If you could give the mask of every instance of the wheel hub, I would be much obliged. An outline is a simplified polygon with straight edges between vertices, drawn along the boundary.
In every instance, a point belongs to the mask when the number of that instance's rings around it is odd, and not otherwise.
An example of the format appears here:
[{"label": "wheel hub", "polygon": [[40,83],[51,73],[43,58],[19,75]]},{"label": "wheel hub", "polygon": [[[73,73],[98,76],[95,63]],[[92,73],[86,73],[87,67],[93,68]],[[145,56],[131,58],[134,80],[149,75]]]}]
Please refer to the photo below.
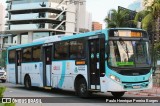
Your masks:
[{"label": "wheel hub", "polygon": [[81,84],[80,89],[81,92],[84,93],[85,93],[86,89],[85,84]]}]

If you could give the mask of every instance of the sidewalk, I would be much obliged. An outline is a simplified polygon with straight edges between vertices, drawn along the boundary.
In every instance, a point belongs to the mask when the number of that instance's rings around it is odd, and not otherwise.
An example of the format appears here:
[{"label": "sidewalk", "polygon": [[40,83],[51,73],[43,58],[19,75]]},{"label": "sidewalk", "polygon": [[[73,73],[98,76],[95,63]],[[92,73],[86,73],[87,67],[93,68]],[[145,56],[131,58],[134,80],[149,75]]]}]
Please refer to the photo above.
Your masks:
[{"label": "sidewalk", "polygon": [[160,97],[160,87],[154,87],[150,90],[137,91],[133,92],[128,92],[126,93],[131,94],[143,96],[149,96]]}]

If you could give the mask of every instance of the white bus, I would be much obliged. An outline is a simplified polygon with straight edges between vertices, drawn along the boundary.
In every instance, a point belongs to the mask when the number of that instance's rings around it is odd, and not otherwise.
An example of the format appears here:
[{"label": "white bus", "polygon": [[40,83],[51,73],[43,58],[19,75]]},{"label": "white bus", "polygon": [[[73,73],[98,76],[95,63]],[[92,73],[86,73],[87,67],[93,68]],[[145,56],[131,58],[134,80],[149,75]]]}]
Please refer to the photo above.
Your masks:
[{"label": "white bus", "polygon": [[31,43],[14,46],[8,48],[7,59],[7,80],[12,83],[24,85],[27,89],[30,89],[34,86],[39,87],[46,87],[62,89],[67,90],[72,90],[76,92],[80,97],[87,97],[90,93],[95,92],[111,92],[113,96],[118,97],[122,97],[126,91],[132,91],[148,89],[152,89],[152,72],[150,56],[149,51],[149,41],[147,33],[143,30],[139,29],[125,28],[116,28],[114,29],[106,29],[93,32],[82,33],[80,34],[68,36],[52,36],[36,40]]}]

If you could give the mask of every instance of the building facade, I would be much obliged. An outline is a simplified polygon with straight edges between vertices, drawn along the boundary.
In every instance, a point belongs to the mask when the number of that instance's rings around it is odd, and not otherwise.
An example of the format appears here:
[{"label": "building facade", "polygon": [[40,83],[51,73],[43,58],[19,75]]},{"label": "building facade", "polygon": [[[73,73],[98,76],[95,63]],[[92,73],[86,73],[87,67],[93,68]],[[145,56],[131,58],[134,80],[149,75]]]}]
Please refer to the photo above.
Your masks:
[{"label": "building facade", "polygon": [[85,28],[89,30],[87,31],[92,31],[92,14],[90,12],[86,11],[85,26]]},{"label": "building facade", "polygon": [[[81,20],[84,21],[81,26],[85,26],[85,19],[83,18],[76,19],[77,17],[77,4],[76,6],[74,2],[67,2],[70,0],[8,0],[6,1],[7,5],[7,9],[6,9],[8,12],[6,16],[8,16],[7,24],[8,26],[6,30],[5,29],[6,36],[4,36],[3,40],[4,44],[4,48],[13,45],[22,44],[31,42],[36,39],[43,37],[58,35],[59,34],[63,34],[67,35],[71,34],[76,33],[76,29],[77,21],[81,22]],[[83,14],[78,14],[82,17],[83,17]],[[79,5],[81,6],[85,5],[83,4],[84,5]],[[85,11],[85,7],[84,10],[82,11]]]},{"label": "building facade", "polygon": [[5,28],[5,8],[3,4],[0,4],[0,49],[2,49],[3,38],[1,36],[3,35]]},{"label": "building facade", "polygon": [[1,9],[0,14],[0,31],[4,31],[5,25],[5,8],[3,4],[0,4],[0,11]]},{"label": "building facade", "polygon": [[102,24],[101,24],[98,22],[92,22],[92,31],[99,30],[103,29],[102,28]]}]

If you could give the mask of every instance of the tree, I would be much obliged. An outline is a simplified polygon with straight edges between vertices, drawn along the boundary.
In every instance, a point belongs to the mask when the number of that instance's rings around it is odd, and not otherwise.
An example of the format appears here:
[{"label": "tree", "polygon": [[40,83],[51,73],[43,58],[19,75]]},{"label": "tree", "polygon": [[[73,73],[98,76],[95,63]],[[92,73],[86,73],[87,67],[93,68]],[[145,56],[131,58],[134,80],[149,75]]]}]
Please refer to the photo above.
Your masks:
[{"label": "tree", "polygon": [[160,0],[144,0],[144,4],[145,8],[144,10],[139,12],[140,13],[137,13],[135,18],[135,22],[136,24],[139,20],[142,24],[142,28],[146,30],[150,33],[152,42],[152,49],[151,47],[152,51],[151,49],[152,52],[151,52],[153,64],[154,68],[156,66],[156,62],[159,57],[160,59],[160,43],[156,42],[154,42],[155,35],[159,35],[160,33],[160,31],[158,27],[155,26],[158,26],[157,20],[160,16]]},{"label": "tree", "polygon": [[112,16],[111,19],[107,17],[103,20],[107,23],[108,27],[108,28],[121,27],[126,27],[127,26],[127,22],[125,20],[126,17],[128,17],[128,11],[121,10],[117,10],[113,9],[111,11],[112,15],[111,13]]},{"label": "tree", "polygon": [[156,21],[159,16],[160,18],[160,0],[151,0],[153,1],[149,0],[144,0],[144,6],[147,7],[143,10],[137,13],[134,21],[136,24],[138,21],[142,22],[142,28],[146,30],[147,30],[152,27],[153,30],[155,25],[156,25]]},{"label": "tree", "polygon": [[6,50],[2,50],[1,53],[2,57],[1,55],[0,62],[0,66],[2,67],[6,67],[6,54],[7,54]]}]

